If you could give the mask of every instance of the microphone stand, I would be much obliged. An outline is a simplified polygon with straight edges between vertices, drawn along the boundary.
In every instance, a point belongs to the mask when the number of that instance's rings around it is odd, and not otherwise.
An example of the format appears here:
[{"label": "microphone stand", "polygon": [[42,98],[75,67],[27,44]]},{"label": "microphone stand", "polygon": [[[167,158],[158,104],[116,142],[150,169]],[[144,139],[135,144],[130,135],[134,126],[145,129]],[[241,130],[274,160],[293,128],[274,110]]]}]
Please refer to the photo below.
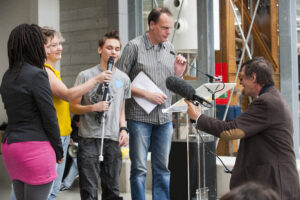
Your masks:
[{"label": "microphone stand", "polygon": [[[107,114],[106,110],[105,112],[104,110],[101,118],[102,127],[101,140],[100,152],[99,159],[100,163],[101,162],[104,160],[103,153],[104,136],[105,126]],[[108,101],[108,95],[105,95],[105,99],[104,97],[103,101]],[[107,90],[109,90],[108,85],[105,85],[105,90],[109,91]]]},{"label": "microphone stand", "polygon": [[[196,136],[197,140],[197,149],[198,169],[198,189],[196,189],[196,200],[204,200],[208,199],[208,196],[209,188],[206,187],[206,169],[205,165],[206,163],[205,154],[205,150],[206,146],[205,145],[205,141],[202,137],[200,131],[195,131],[197,132]],[[190,200],[190,183],[189,160],[189,133],[187,136],[187,162],[188,190],[188,200]],[[189,66],[193,68],[201,74],[204,75],[209,78],[209,82],[212,83],[216,81],[222,81],[222,78],[220,78],[204,73],[198,69],[188,62],[186,62]],[[200,138],[202,138],[202,144],[203,142],[202,149],[202,154],[203,160],[202,164],[203,168],[203,186],[201,189],[201,177],[200,172],[201,174],[200,159],[200,147],[201,147],[200,143]],[[213,107],[212,105],[213,113],[213,117],[216,118],[216,109],[215,96],[215,92],[210,89],[206,87],[208,91],[212,94],[212,99]],[[170,51],[170,55],[171,54],[175,56],[177,55],[174,51]],[[195,121],[189,121],[193,124],[192,125],[196,126]]]},{"label": "microphone stand", "polygon": [[[102,162],[104,160],[103,153],[104,136],[105,126],[107,114],[107,111],[103,111],[101,118],[102,127],[101,140],[100,153],[99,158],[99,162]],[[108,101],[109,91],[109,84],[107,83],[104,84],[105,87],[102,101]],[[114,61],[113,57],[109,57],[107,64],[108,65],[107,69],[111,71],[114,63]]]},{"label": "microphone stand", "polygon": [[[198,188],[196,191],[196,199],[199,200],[204,200],[208,199],[208,195],[209,189],[206,185],[206,146],[205,141],[203,138],[206,134],[200,131],[197,131],[198,134],[197,135],[198,163]],[[214,91],[207,87],[205,87],[212,96],[212,107],[213,117],[216,118],[216,105],[215,94],[217,91],[217,89]],[[200,160],[200,153],[201,155],[200,148],[201,148],[200,141],[200,137],[202,141],[202,156],[203,180],[203,184],[201,188],[201,184],[200,177],[201,177],[200,172],[201,168],[200,165],[201,165]],[[208,74],[203,74],[205,75],[209,78],[209,82],[212,83],[216,82],[214,81],[219,81],[220,79],[214,77]]]},{"label": "microphone stand", "polygon": [[[208,199],[208,195],[209,189],[206,185],[206,156],[205,158],[206,146],[205,141],[202,137],[205,135],[200,132],[202,131],[197,131],[197,146],[198,152],[197,150],[198,158],[198,188],[196,191],[196,200],[204,200]],[[216,109],[215,92],[210,89],[211,88],[206,87],[206,88],[212,95],[212,107],[213,117],[216,118]],[[188,63],[191,67],[195,69],[203,75],[207,76],[209,80],[209,83],[212,83],[216,81],[220,81],[221,79],[210,75],[199,70],[189,63]],[[200,164],[201,166],[200,159],[200,147],[201,147],[200,143],[200,138],[202,138],[202,157],[203,177],[203,186],[201,189],[201,179],[200,181],[201,174],[200,176],[201,169]]]}]

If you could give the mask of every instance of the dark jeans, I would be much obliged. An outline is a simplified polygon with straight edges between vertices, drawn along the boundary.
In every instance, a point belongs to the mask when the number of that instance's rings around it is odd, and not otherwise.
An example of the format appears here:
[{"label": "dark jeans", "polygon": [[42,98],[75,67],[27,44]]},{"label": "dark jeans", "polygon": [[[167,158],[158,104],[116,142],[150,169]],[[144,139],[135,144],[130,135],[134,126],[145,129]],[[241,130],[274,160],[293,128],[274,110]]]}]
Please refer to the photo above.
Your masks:
[{"label": "dark jeans", "polygon": [[120,149],[118,142],[107,139],[104,140],[104,146],[103,151],[104,161],[100,162],[99,159],[101,143],[101,139],[93,139],[79,137],[78,158],[78,166],[79,176],[80,194],[82,200],[98,200],[98,180],[100,175],[101,180],[102,194],[102,200],[122,200],[123,198],[119,196],[119,178],[121,170],[122,164],[122,157]]},{"label": "dark jeans", "polygon": [[33,185],[27,184],[21,181],[17,180],[13,180],[14,191],[16,195],[16,199],[19,200],[47,200],[53,181],[50,182],[45,184],[39,185]]}]

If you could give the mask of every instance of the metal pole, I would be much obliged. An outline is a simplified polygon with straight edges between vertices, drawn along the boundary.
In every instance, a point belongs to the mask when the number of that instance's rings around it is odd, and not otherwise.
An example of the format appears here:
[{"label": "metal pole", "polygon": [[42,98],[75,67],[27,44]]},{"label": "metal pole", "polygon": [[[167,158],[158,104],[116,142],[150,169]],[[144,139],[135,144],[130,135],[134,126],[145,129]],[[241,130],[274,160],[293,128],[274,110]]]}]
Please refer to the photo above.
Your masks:
[{"label": "metal pole", "polygon": [[298,86],[299,81],[298,78],[298,66],[297,43],[297,25],[296,20],[297,16],[296,12],[296,1],[298,5],[298,1],[293,0],[281,1],[283,0],[278,0],[278,10],[279,42],[280,40],[279,50],[280,82],[280,91],[290,107],[293,117],[293,123],[294,133],[293,137],[294,141],[294,149],[296,158],[299,158],[299,116],[298,111],[299,107]]},{"label": "metal pole", "polygon": [[188,194],[188,200],[190,200],[190,168],[189,161],[190,163],[189,154],[189,134],[191,127],[189,123],[189,119],[190,118],[186,117],[186,122],[188,127],[186,128],[188,129],[187,132],[186,140],[187,146],[187,180],[188,184],[187,182]]},{"label": "metal pole", "polygon": [[231,6],[235,17],[236,22],[237,22],[239,30],[240,30],[242,38],[245,44],[247,51],[247,52],[250,58],[251,55],[248,45],[246,42],[246,40],[243,33],[241,26],[238,20],[237,14],[234,8],[233,4],[231,0],[229,0]]},{"label": "metal pole", "polygon": [[[252,17],[251,23],[249,29],[245,43],[239,63],[237,71],[234,82],[235,84],[237,81],[238,75],[241,67],[245,52],[245,47],[246,49],[248,44],[247,44],[250,37],[251,31],[253,27],[254,22],[258,7],[260,0],[258,0],[256,5],[255,8],[254,13]],[[223,121],[225,121],[228,112],[229,106],[229,105],[231,101],[233,94],[234,87],[233,87],[230,94],[229,100],[227,104],[225,112],[223,117]],[[252,59],[252,55],[250,54],[249,53],[249,58]],[[231,0],[229,0],[231,2],[232,4]]]},{"label": "metal pole", "polygon": [[106,112],[103,112],[101,123],[102,123],[102,127],[101,140],[101,144],[100,151],[99,160],[101,163],[104,159],[103,154],[103,150],[104,138],[105,124]]}]

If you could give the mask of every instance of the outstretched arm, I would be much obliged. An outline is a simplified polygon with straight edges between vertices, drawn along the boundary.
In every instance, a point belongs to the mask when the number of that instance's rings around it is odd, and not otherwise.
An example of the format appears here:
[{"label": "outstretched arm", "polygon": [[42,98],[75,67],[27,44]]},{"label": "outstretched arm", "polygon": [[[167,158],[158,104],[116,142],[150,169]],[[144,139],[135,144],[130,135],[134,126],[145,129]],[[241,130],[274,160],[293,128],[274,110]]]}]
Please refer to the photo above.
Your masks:
[{"label": "outstretched arm", "polygon": [[46,69],[48,76],[52,93],[55,97],[62,99],[66,101],[70,101],[79,97],[80,97],[86,93],[93,87],[97,84],[110,81],[112,77],[112,72],[110,71],[105,71],[101,73],[93,78],[80,85],[75,86],[71,88],[67,88],[66,85],[55,76],[54,72],[47,68]]}]

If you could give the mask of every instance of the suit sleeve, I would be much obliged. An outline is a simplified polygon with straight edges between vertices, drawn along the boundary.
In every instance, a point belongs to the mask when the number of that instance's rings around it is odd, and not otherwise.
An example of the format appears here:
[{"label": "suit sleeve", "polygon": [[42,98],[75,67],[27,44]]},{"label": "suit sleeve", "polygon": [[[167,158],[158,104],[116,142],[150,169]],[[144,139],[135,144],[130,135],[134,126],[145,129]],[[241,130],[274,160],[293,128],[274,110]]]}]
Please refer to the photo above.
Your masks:
[{"label": "suit sleeve", "polygon": [[36,75],[34,80],[33,81],[32,90],[34,98],[36,102],[38,108],[41,114],[42,122],[45,132],[56,154],[56,159],[60,161],[63,157],[63,152],[62,145],[60,137],[60,130],[58,124],[58,120],[56,115],[56,111],[53,104],[53,99],[49,83],[48,77],[45,71],[41,71]]},{"label": "suit sleeve", "polygon": [[238,128],[243,130],[246,134],[246,138],[257,134],[268,128],[271,124],[270,121],[273,120],[267,117],[271,115],[267,113],[272,111],[268,107],[268,102],[262,98],[261,98],[254,100],[247,110],[241,115],[234,120]]},{"label": "suit sleeve", "polygon": [[218,137],[226,139],[239,139],[245,137],[249,137],[259,133],[270,125],[266,112],[268,112],[267,105],[265,101],[261,99],[259,99],[252,102],[252,103],[246,111],[232,121],[227,122],[212,118],[205,115],[200,116],[197,122],[197,129],[204,131]]}]

